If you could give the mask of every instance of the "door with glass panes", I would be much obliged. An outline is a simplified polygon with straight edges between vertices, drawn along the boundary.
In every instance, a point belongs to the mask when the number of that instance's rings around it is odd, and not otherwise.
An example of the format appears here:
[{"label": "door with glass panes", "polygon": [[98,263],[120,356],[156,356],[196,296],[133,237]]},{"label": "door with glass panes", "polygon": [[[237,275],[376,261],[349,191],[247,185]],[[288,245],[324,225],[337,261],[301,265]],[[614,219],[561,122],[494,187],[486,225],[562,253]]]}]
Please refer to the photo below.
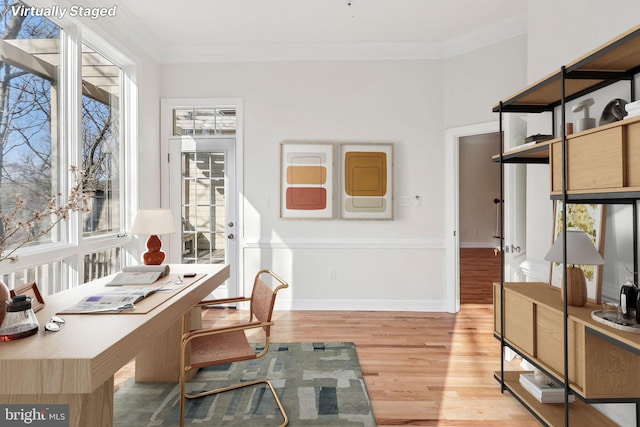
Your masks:
[{"label": "door with glass panes", "polygon": [[172,199],[181,203],[172,202],[172,210],[174,218],[179,218],[178,232],[172,236],[172,253],[178,252],[181,264],[222,264],[227,263],[232,266],[230,279],[213,293],[215,298],[223,298],[234,295],[235,287],[231,286],[235,281],[237,261],[236,257],[237,231],[235,206],[236,202],[235,179],[233,171],[235,152],[235,139],[229,138],[185,137],[170,138],[170,174]]}]

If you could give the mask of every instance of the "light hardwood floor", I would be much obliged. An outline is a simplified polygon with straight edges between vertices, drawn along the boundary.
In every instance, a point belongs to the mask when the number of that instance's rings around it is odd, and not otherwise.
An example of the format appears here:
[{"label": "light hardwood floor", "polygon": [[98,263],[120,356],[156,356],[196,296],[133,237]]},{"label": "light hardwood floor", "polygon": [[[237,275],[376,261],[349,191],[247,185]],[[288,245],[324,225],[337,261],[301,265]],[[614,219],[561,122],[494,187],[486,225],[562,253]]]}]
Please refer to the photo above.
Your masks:
[{"label": "light hardwood floor", "polygon": [[[500,344],[492,335],[493,305],[481,304],[464,304],[459,314],[439,313],[391,312],[299,311],[278,311],[274,313],[275,326],[272,330],[272,342],[351,341],[355,344],[378,426],[459,426],[524,427],[541,425],[508,393],[501,394],[499,384],[493,379],[492,372],[500,368]],[[245,317],[247,312],[225,309],[204,310],[204,324],[226,324]],[[129,364],[116,375],[116,388],[133,374],[133,365]]]}]

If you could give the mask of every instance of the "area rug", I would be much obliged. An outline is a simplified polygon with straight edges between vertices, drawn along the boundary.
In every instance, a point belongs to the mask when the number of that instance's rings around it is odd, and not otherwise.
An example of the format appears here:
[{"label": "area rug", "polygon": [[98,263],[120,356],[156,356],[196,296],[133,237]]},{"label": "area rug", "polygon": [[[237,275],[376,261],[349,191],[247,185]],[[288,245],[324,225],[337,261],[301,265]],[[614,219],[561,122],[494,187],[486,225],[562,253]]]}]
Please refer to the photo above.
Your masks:
[{"label": "area rug", "polygon": [[[206,390],[260,378],[267,378],[271,381],[288,415],[290,426],[376,426],[369,399],[353,343],[289,343],[285,344],[271,344],[268,353],[260,359],[201,369],[187,386],[188,391]],[[186,401],[186,426],[278,426],[282,421],[277,406],[269,390],[262,384],[221,394]],[[179,426],[179,385],[172,383],[137,383],[131,378],[114,394],[114,426],[126,427]]]}]

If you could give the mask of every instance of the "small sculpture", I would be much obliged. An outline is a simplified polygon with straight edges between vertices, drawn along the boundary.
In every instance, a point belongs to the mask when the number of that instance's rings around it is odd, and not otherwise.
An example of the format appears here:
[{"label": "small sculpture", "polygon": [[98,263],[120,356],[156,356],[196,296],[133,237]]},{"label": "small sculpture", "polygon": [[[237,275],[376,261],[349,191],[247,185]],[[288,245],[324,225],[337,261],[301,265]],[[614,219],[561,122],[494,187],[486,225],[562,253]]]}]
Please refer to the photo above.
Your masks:
[{"label": "small sculpture", "polygon": [[580,102],[573,107],[572,110],[575,114],[584,110],[584,114],[583,118],[576,119],[575,126],[575,131],[579,132],[595,127],[595,118],[589,117],[589,107],[594,104],[594,98],[589,98]]},{"label": "small sculpture", "polygon": [[602,114],[599,120],[599,125],[603,125],[615,122],[621,120],[628,114],[625,108],[628,102],[623,99],[617,98],[609,102],[603,110]]}]

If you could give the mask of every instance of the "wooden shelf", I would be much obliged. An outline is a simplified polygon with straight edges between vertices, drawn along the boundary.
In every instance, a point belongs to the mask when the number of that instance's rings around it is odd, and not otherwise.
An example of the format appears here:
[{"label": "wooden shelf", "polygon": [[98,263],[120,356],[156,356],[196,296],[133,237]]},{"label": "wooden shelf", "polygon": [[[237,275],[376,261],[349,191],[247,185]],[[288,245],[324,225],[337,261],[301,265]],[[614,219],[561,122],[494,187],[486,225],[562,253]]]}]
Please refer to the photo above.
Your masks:
[{"label": "wooden shelf", "polygon": [[[541,421],[547,425],[552,426],[564,426],[564,404],[541,403],[519,384],[519,376],[523,371],[504,371],[504,382],[507,389],[511,394],[523,404]],[[575,402],[569,404],[569,419],[571,425],[580,426],[617,426],[617,425],[588,404],[576,399]],[[500,383],[500,371],[493,373],[496,380]]]},{"label": "wooden shelf", "polygon": [[[503,153],[502,159],[503,163],[540,163],[545,164],[549,163],[550,156],[549,151],[550,143],[560,141],[557,139],[553,139],[531,145],[517,147],[507,152]],[[500,162],[500,155],[499,154],[492,156],[493,162]]]},{"label": "wooden shelf", "polygon": [[[631,79],[640,69],[638,62],[640,55],[640,25],[632,29],[565,66],[565,101],[569,101],[618,81]],[[493,112],[540,112],[549,111],[561,104],[562,94],[562,69],[559,69],[502,101],[493,107]]]}]

